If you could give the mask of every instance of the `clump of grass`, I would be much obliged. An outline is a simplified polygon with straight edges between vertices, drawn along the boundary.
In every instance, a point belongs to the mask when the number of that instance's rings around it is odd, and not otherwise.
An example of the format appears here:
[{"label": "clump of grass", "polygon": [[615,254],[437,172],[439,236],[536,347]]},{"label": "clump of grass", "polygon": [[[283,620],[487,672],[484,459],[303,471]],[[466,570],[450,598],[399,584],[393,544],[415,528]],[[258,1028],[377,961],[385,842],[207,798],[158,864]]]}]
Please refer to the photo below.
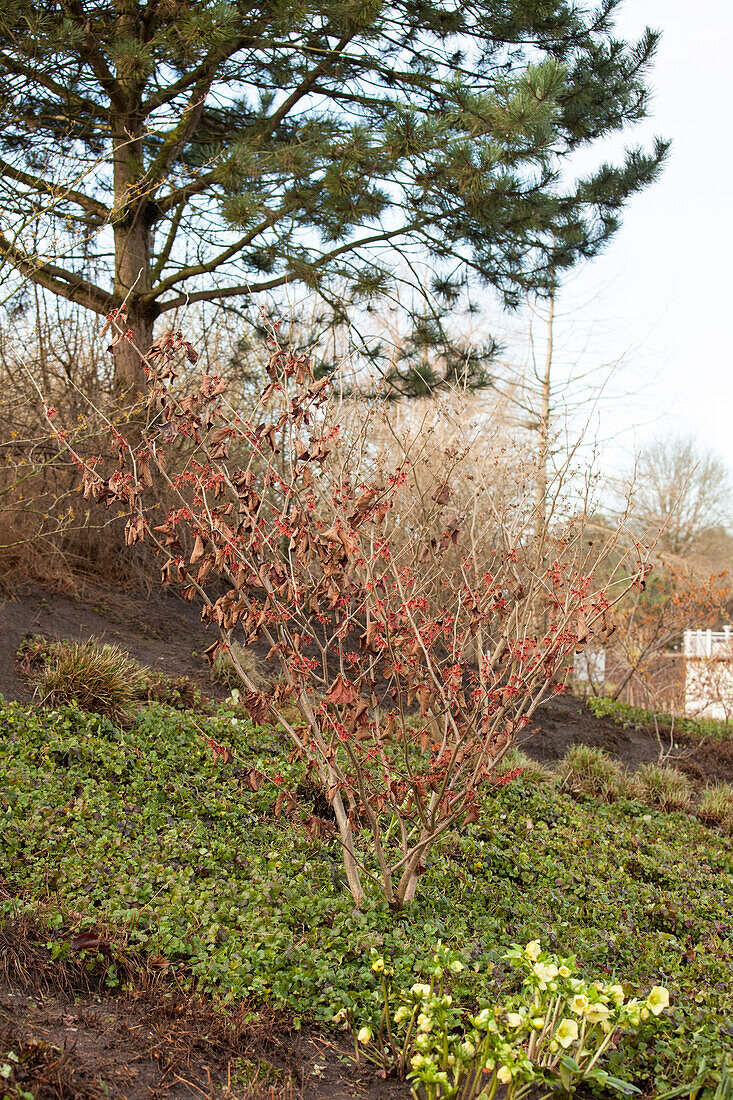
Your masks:
[{"label": "clump of grass", "polygon": [[37,690],[43,704],[52,707],[74,703],[84,710],[104,715],[116,721],[124,717],[133,703],[145,689],[146,679],[144,671],[138,663],[116,646],[88,641],[75,643],[59,643],[55,648],[50,661],[37,676]]},{"label": "clump of grass", "polygon": [[628,781],[622,766],[599,748],[581,744],[570,746],[558,768],[557,777],[561,786],[574,793],[588,795],[608,801],[613,801],[627,792]]},{"label": "clump of grass", "polygon": [[234,656],[248,677],[253,689],[260,692],[267,684],[267,677],[263,663],[251,648],[246,647],[236,642],[232,642],[229,650],[221,648],[217,651],[211,671],[212,681],[225,684],[232,688],[247,689],[238,673],[232,658]]},{"label": "clump of grass", "polygon": [[682,810],[689,806],[692,793],[689,778],[669,765],[647,764],[639,768],[634,777],[634,794],[642,801],[657,806],[666,811]]},{"label": "clump of grass", "polygon": [[733,784],[719,783],[705,789],[702,793],[698,810],[698,814],[704,821],[721,826],[729,833],[733,834]]},{"label": "clump of grass", "polygon": [[522,778],[533,784],[541,784],[551,782],[554,777],[552,770],[528,756],[518,748],[510,748],[495,769],[495,774],[500,777],[518,768],[522,768]]}]

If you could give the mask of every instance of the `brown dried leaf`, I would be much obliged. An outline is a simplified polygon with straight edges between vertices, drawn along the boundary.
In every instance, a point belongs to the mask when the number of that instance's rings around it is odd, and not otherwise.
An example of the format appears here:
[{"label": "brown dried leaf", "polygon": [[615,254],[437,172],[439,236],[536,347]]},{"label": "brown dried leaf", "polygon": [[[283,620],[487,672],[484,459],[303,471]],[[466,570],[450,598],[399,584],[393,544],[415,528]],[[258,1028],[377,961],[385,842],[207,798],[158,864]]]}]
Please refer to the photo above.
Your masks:
[{"label": "brown dried leaf", "polygon": [[452,494],[448,482],[444,481],[437,487],[431,497],[432,500],[441,505],[447,505],[450,501]]},{"label": "brown dried leaf", "polygon": [[351,705],[355,703],[358,698],[350,681],[343,676],[339,674],[332,684],[324,697],[326,702],[336,705]]}]

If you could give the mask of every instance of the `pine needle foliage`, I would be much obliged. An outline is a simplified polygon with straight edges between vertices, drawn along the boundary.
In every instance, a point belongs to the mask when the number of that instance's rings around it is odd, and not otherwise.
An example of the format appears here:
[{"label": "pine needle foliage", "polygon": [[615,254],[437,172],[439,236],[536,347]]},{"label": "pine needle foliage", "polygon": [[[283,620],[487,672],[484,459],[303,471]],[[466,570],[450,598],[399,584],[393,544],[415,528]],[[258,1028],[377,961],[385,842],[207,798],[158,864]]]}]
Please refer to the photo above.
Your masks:
[{"label": "pine needle foliage", "polygon": [[[196,301],[238,301],[299,282],[349,317],[387,290],[396,270],[416,272],[415,259],[427,264],[449,299],[476,282],[496,289],[512,307],[531,291],[548,291],[561,271],[597,253],[615,232],[626,200],[656,178],[667,148],[660,139],[576,179],[565,167],[573,152],[629,127],[647,115],[649,71],[659,36],[648,29],[638,42],[624,42],[613,29],[620,0],[602,0],[593,6],[561,0],[447,0],[222,2],[218,0],[5,0],[0,13],[0,99],[4,122],[0,140],[0,253],[9,267],[52,293],[105,315],[127,301],[129,331],[140,350],[150,346],[155,319]],[[141,381],[140,361],[128,340],[115,349],[116,378],[127,387]],[[420,391],[436,382],[407,356],[394,383]],[[486,384],[487,370],[471,368],[471,383]],[[416,317],[415,355],[426,332]],[[446,370],[466,370],[448,357]]]}]

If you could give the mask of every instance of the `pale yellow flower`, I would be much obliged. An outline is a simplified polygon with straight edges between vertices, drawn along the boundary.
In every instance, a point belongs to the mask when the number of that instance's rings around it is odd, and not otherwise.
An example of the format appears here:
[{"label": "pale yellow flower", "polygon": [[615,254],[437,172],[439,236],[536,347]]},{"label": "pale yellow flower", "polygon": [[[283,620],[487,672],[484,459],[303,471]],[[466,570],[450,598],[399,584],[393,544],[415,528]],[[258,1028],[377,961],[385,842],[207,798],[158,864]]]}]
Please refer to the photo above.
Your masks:
[{"label": "pale yellow flower", "polygon": [[623,1005],[625,997],[623,988],[619,983],[609,986],[608,993],[612,1000],[618,1005]]},{"label": "pale yellow flower", "polygon": [[536,962],[533,967],[533,971],[539,980],[540,988],[545,989],[547,984],[560,974],[558,968],[555,964]]},{"label": "pale yellow flower", "polygon": [[464,968],[464,964],[458,960],[455,960],[450,963],[449,968],[452,972],[457,973],[461,972]]},{"label": "pale yellow flower", "polygon": [[569,968],[563,964],[559,968],[559,975],[564,978],[570,977],[571,973]]},{"label": "pale yellow flower", "polygon": [[462,1054],[464,1058],[470,1059],[474,1057],[475,1053],[475,1046],[469,1041],[464,1041],[461,1045],[460,1049]]},{"label": "pale yellow flower", "polygon": [[660,1014],[670,1003],[668,989],[654,986],[651,991],[646,1001],[647,1008],[656,1016]]},{"label": "pale yellow flower", "polygon": [[599,1004],[591,1004],[585,1013],[585,1018],[590,1024],[603,1023],[607,1020],[610,1014],[610,1010],[607,1005]]},{"label": "pale yellow flower", "polygon": [[371,966],[372,970],[376,972],[380,972],[384,971],[385,966],[384,959],[380,957],[380,958],[375,959]]},{"label": "pale yellow flower", "polygon": [[584,1014],[589,1007],[589,1002],[588,997],[584,994],[576,994],[569,1003],[572,1011],[578,1014]]},{"label": "pale yellow flower", "polygon": [[431,1031],[433,1026],[433,1020],[428,1015],[421,1013],[418,1017],[418,1030],[421,1032],[426,1033]]},{"label": "pale yellow flower", "polygon": [[541,945],[539,940],[533,940],[526,945],[525,952],[526,955],[529,960],[535,962],[539,957],[541,950]]},{"label": "pale yellow flower", "polygon": [[497,1073],[497,1077],[500,1082],[505,1085],[510,1083],[512,1079],[512,1075],[510,1069],[505,1066],[501,1066]]},{"label": "pale yellow flower", "polygon": [[357,1039],[359,1043],[367,1045],[371,1041],[372,1037],[372,1032],[370,1028],[365,1026],[361,1028],[357,1035]]},{"label": "pale yellow flower", "polygon": [[522,1016],[519,1013],[511,1012],[506,1013],[506,1021],[509,1027],[514,1028],[521,1027],[524,1021]]},{"label": "pale yellow flower", "polygon": [[430,995],[430,986],[426,984],[418,984],[413,985],[411,988],[411,992],[416,996],[424,999]]},{"label": "pale yellow flower", "polygon": [[565,1050],[578,1038],[578,1026],[575,1020],[567,1018],[562,1020],[555,1033],[554,1038]]},{"label": "pale yellow flower", "polygon": [[394,1020],[398,1024],[407,1019],[411,1016],[411,1011],[407,1007],[403,1005],[398,1008],[394,1015]]}]

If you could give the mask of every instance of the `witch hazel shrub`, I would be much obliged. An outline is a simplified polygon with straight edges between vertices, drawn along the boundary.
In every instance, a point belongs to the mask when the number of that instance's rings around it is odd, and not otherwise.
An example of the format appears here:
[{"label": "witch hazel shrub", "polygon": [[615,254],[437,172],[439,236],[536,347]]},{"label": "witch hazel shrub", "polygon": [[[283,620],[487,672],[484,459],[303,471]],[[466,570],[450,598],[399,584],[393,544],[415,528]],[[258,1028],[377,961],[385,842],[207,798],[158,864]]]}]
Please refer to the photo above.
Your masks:
[{"label": "witch hazel shrub", "polygon": [[[340,843],[349,888],[358,906],[368,882],[395,908],[411,902],[434,843],[461,821],[476,821],[499,764],[544,698],[562,688],[577,651],[613,633],[612,608],[631,586],[643,584],[648,568],[637,554],[632,567],[602,569],[603,583],[595,583],[585,550],[582,513],[563,525],[549,519],[539,544],[530,492],[493,493],[491,479],[477,477],[481,425],[474,439],[446,445],[428,433],[386,433],[387,410],[377,402],[339,401],[329,378],[315,378],[312,358],[281,346],[272,329],[264,390],[248,413],[229,394],[224,378],[203,372],[196,388],[181,386],[176,367],[182,356],[194,363],[196,350],[178,331],[160,337],[144,359],[148,385],[142,413],[127,425],[110,426],[114,460],[84,458],[57,432],[81,470],[85,497],[126,514],[126,543],[150,542],[161,557],[162,581],[202,607],[202,618],[218,632],[207,656],[225,647],[242,684],[241,698],[254,722],[278,721],[333,809],[333,821],[310,822],[311,832],[332,833]],[[264,644],[277,674],[264,689],[237,655],[252,643]],[[594,565],[619,555],[617,535],[592,553]],[[296,811],[293,795],[283,791],[277,808]],[[167,501],[163,516],[154,506]]]}]

